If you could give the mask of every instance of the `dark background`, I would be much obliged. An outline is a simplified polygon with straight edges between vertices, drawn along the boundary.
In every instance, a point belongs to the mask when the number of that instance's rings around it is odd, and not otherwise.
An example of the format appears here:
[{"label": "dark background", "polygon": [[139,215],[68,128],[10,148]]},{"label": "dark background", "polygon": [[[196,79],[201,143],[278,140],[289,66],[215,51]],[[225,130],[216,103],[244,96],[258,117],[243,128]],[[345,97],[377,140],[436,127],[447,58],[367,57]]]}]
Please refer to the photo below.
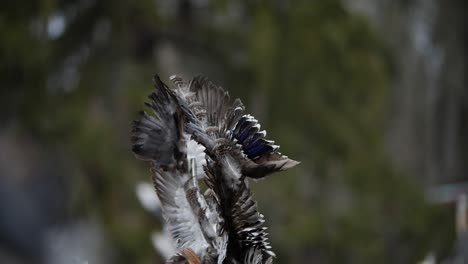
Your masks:
[{"label": "dark background", "polygon": [[150,241],[151,232],[162,229],[160,221],[142,208],[134,194],[137,182],[150,180],[147,165],[134,159],[130,149],[130,125],[152,88],[151,77],[157,72],[166,83],[170,75],[177,74],[189,79],[197,74],[203,74],[241,98],[285,154],[302,162],[298,167],[258,182],[254,187],[260,210],[265,213],[278,263],[418,263],[430,252],[438,259],[450,260],[456,253],[455,212],[453,200],[467,189],[468,154],[467,13],[467,1],[367,0],[352,1],[288,0],[264,1],[156,0],[38,0],[34,1],[2,1],[0,12],[0,263],[163,263]]}]

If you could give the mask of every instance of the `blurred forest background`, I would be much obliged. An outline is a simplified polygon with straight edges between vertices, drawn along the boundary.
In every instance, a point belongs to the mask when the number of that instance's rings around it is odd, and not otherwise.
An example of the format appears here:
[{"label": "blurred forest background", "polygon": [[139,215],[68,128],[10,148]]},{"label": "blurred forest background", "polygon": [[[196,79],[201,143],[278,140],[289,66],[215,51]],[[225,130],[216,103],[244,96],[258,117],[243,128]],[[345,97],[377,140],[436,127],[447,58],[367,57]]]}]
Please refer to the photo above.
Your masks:
[{"label": "blurred forest background", "polygon": [[167,83],[169,75],[178,74],[188,79],[197,74],[204,74],[242,100],[287,155],[302,162],[298,167],[254,184],[256,197],[269,225],[273,247],[278,256],[275,263],[418,263],[430,252],[439,260],[452,260],[463,245],[455,232],[455,198],[468,189],[468,91],[467,87],[468,35],[467,1],[461,0],[446,1],[426,0],[294,0],[256,1],[164,0],[38,0],[34,1],[3,1],[0,12],[0,263],[94,264],[99,263],[163,263],[150,242],[151,232],[162,229],[160,221],[143,209],[135,195],[136,183],[150,180],[147,165],[133,158],[129,144],[130,125],[152,88],[151,77],[157,72]]}]

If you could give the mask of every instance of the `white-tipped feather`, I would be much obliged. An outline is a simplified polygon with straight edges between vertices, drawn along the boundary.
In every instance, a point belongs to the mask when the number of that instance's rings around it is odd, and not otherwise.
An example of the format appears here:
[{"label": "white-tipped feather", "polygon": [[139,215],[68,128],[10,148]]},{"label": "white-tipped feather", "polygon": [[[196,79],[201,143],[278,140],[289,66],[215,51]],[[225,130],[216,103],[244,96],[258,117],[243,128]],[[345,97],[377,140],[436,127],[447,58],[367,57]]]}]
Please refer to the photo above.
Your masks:
[{"label": "white-tipped feather", "polygon": [[[272,141],[265,138],[266,132],[254,117],[244,113],[244,107],[239,99],[231,101],[228,92],[203,77],[196,77],[188,84],[178,76],[171,76],[171,81],[176,85],[175,89],[170,89],[156,77],[155,82],[156,91],[149,98],[153,100],[149,105],[158,118],[144,114],[134,123],[132,138],[132,149],[138,157],[151,162],[154,182],[161,205],[162,211],[167,223],[167,232],[171,234],[177,254],[167,249],[167,241],[162,234],[155,234],[152,239],[155,245],[166,257],[173,254],[169,261],[197,263],[222,263],[271,264],[274,255],[268,242],[264,216],[259,213],[246,178],[262,178],[269,174],[296,166],[297,162],[290,159],[278,152],[279,146]],[[155,205],[151,203],[145,193],[149,188],[139,186],[137,192],[143,205],[154,210]],[[200,195],[198,183],[202,178],[205,182],[208,188],[204,195]]]}]

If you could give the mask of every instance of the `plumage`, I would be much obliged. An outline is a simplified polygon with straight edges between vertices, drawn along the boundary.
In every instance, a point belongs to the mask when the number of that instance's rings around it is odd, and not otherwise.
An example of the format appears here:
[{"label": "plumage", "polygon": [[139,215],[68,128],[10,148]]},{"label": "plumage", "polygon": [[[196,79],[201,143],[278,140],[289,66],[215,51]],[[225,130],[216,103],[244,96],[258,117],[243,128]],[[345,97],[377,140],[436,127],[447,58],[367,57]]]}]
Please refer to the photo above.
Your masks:
[{"label": "plumage", "polygon": [[182,250],[174,256],[170,258],[167,262],[167,264],[203,264],[198,256],[193,250],[189,249],[185,249],[183,250]]},{"label": "plumage", "polygon": [[243,169],[243,174],[253,178],[260,178],[277,171],[282,171],[293,167],[300,162],[290,159],[279,152],[279,146],[274,144],[276,142],[265,139],[266,134],[266,130],[260,130],[261,127],[257,120],[251,115],[243,115],[234,128],[232,137],[237,140],[237,143],[240,144],[243,152],[252,162],[245,162]]},{"label": "plumage", "polygon": [[263,260],[263,255],[261,251],[261,250],[254,248],[250,248],[245,256],[244,260],[244,264],[271,264],[273,260],[273,258],[271,257],[269,257],[265,260]]},{"label": "plumage", "polygon": [[190,169],[191,172],[193,172],[193,176],[197,178],[198,179],[203,179],[204,175],[204,172],[203,167],[206,165],[205,152],[204,153],[205,148],[192,139],[188,138],[187,139],[187,159],[189,164],[188,165]]},{"label": "plumage", "polygon": [[235,99],[232,104],[229,94],[222,88],[214,84],[205,77],[198,76],[194,78],[190,83],[190,89],[193,93],[192,95],[199,103],[196,108],[191,109],[195,116],[198,116],[198,120],[192,120],[191,124],[187,125],[187,131],[194,136],[198,142],[205,146],[208,155],[213,155],[214,148],[219,147],[220,144],[228,145],[217,149],[230,149],[232,153],[240,162],[243,175],[253,178],[261,178],[274,172],[288,169],[293,167],[299,163],[283,155],[279,152],[279,146],[274,144],[274,142],[266,139],[266,130],[260,130],[260,123],[252,116],[244,113],[245,109],[240,99]]},{"label": "plumage", "polygon": [[257,205],[252,196],[250,189],[244,179],[240,179],[234,182],[225,182],[232,179],[225,176],[223,169],[223,164],[215,162],[209,162],[205,169],[207,174],[206,181],[207,186],[212,189],[220,203],[222,209],[219,210],[222,214],[224,221],[223,225],[229,234],[229,242],[227,250],[227,257],[238,261],[242,261],[242,257],[252,248],[258,249],[262,254],[263,258],[267,259],[271,256],[275,256],[270,247],[267,237],[266,229],[263,225],[265,221],[263,215],[258,212]]},{"label": "plumage", "polygon": [[131,139],[132,143],[132,150],[139,159],[151,161],[160,165],[166,166],[175,163],[175,157],[179,152],[177,144],[180,139],[179,129],[177,127],[177,105],[168,88],[158,77],[154,77],[154,82],[155,90],[149,97],[152,102],[144,104],[154,112],[155,116],[150,115],[143,111],[140,112],[140,118],[133,122]]},{"label": "plumage", "polygon": [[[268,241],[264,217],[258,210],[246,177],[261,178],[274,172],[284,170],[299,164],[278,152],[279,147],[265,138],[266,133],[254,117],[245,113],[245,108],[239,99],[231,100],[229,94],[222,88],[214,84],[205,77],[196,77],[187,84],[179,76],[172,76],[171,80],[175,85],[174,90],[167,87],[157,76],[154,80],[155,90],[150,96],[151,102],[146,104],[154,112],[154,116],[143,112],[138,120],[134,122],[132,130],[132,149],[136,157],[150,162],[153,181],[169,231],[174,241],[177,253],[169,259],[167,263],[245,263],[249,264],[272,263],[274,254]],[[202,178],[208,188],[202,196],[198,182]]]},{"label": "plumage", "polygon": [[176,250],[172,240],[171,235],[168,229],[166,227],[161,231],[163,232],[153,232],[151,235],[151,239],[153,247],[157,250],[160,255],[166,259],[168,259],[173,256],[176,252]]},{"label": "plumage", "polygon": [[159,169],[153,169],[153,179],[156,191],[163,207],[163,213],[170,231],[175,242],[177,248],[190,248],[196,252],[201,252],[207,248],[208,244],[198,223],[198,219],[197,214],[194,214],[190,202],[195,203],[195,201],[188,201],[186,194],[186,190],[184,186],[188,180],[188,175],[175,175],[175,172],[171,171],[163,171]]}]

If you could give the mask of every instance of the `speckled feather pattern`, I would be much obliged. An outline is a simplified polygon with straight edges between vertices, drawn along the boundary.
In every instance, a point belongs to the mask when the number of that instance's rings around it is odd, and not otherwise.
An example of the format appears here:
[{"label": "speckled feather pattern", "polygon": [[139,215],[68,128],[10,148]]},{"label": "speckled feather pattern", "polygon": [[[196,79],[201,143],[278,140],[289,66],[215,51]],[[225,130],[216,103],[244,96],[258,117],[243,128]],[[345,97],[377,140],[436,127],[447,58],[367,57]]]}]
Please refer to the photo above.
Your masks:
[{"label": "speckled feather pattern", "polygon": [[[229,93],[204,77],[196,77],[187,83],[177,75],[170,78],[176,87],[170,88],[156,76],[154,79],[155,91],[149,96],[150,102],[145,104],[151,110],[150,114],[142,112],[132,127],[132,149],[136,157],[150,163],[152,177],[156,191],[160,201],[167,228],[171,234],[177,253],[168,259],[167,263],[244,263],[249,264],[272,263],[274,254],[268,241],[264,217],[258,210],[256,202],[249,187],[248,178],[262,178],[273,173],[294,167],[299,163],[278,152],[279,146],[266,138],[266,133],[255,118],[245,112],[245,108],[240,99],[231,100]],[[207,187],[205,193],[201,194],[199,184],[200,179],[204,181]]]}]

